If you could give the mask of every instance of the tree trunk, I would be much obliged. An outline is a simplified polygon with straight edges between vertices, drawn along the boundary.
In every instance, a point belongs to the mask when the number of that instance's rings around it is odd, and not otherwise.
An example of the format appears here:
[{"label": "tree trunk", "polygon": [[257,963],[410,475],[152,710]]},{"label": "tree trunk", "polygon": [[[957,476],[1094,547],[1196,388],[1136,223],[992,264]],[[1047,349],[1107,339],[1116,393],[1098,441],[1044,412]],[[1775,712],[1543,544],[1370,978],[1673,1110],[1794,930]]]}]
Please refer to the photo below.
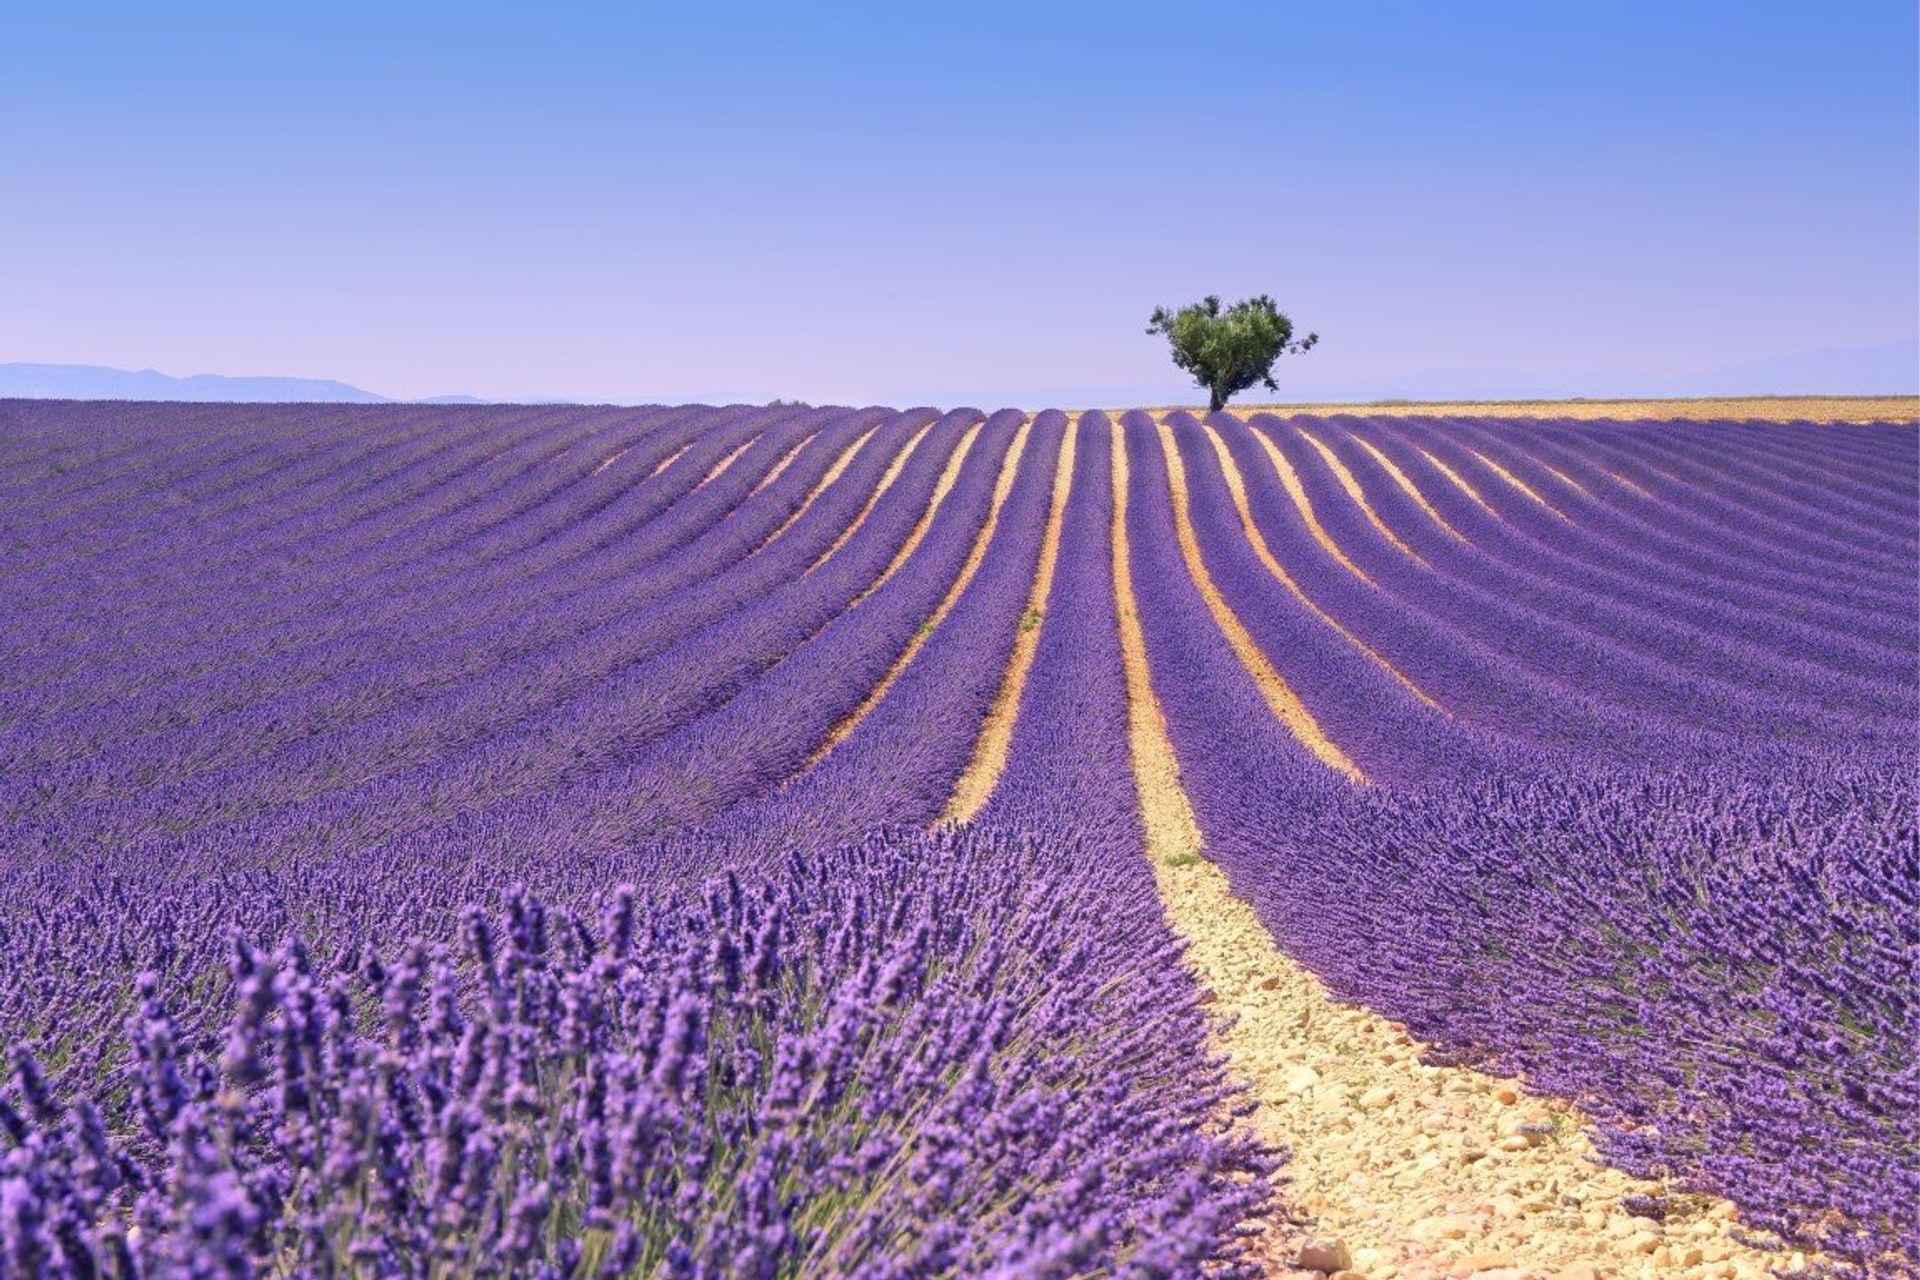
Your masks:
[{"label": "tree trunk", "polygon": [[1218,388],[1210,387],[1210,398],[1209,413],[1219,412],[1224,408],[1225,399]]}]

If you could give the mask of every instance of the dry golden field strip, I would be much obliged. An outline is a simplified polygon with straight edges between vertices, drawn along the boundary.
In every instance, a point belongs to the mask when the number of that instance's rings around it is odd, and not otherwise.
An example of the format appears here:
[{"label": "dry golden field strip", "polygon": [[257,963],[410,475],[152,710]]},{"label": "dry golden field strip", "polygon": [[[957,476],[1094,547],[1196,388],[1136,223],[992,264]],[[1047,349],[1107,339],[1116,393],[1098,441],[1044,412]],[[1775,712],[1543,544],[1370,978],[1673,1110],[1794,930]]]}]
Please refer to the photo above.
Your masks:
[{"label": "dry golden field strip", "polygon": [[1681,419],[1840,422],[1920,421],[1920,396],[1758,396],[1660,399],[1607,399],[1452,401],[1391,400],[1367,402],[1255,404],[1229,406],[1231,412],[1243,417],[1256,413],[1274,413],[1282,416],[1351,414],[1371,416],[1405,416],[1651,420]]}]

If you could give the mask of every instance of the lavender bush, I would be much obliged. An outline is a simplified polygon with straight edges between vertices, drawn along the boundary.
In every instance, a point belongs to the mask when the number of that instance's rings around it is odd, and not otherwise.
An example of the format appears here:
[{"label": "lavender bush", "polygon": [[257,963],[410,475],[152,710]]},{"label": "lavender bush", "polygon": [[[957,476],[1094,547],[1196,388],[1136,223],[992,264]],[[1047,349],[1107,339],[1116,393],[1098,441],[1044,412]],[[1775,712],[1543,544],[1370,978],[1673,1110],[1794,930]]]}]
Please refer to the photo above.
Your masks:
[{"label": "lavender bush", "polygon": [[134,977],[126,1063],[77,1098],[55,1097],[30,1051],[19,1047],[0,1111],[0,1275],[235,1275],[900,1276],[963,1274],[1179,1276],[1238,1273],[1236,1230],[1262,1206],[1270,1158],[1235,1130],[1218,1068],[1201,1052],[1196,998],[1172,965],[1171,946],[1117,931],[1093,879],[1052,871],[1029,844],[961,833],[872,842],[754,874],[711,879],[701,894],[614,892],[563,912],[516,892],[498,915],[467,909],[453,939],[345,947],[327,962],[294,937],[267,948],[232,942],[224,1022],[181,1022],[151,969]]}]

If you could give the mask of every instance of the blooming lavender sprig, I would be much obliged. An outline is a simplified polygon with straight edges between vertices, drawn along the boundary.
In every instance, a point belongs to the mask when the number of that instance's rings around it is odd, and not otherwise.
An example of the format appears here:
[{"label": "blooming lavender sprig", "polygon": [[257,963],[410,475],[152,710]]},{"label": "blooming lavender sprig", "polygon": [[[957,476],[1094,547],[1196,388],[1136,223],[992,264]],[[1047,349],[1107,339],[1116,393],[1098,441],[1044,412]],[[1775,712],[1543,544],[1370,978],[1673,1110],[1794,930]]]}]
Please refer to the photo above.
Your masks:
[{"label": "blooming lavender sprig", "polygon": [[1087,921],[1082,889],[1035,870],[1031,849],[1002,838],[948,833],[878,842],[712,880],[700,891],[647,904],[623,887],[573,913],[513,890],[497,913],[467,912],[459,953],[441,958],[420,941],[323,973],[300,944],[232,947],[231,1015],[201,1046],[185,1044],[150,976],[129,1031],[136,1132],[108,1138],[89,1103],[63,1111],[25,1052],[8,1091],[0,1199],[9,1264],[42,1275],[467,1274],[895,1275],[922,1267],[1063,1277],[1150,1249],[1234,1273],[1235,1227],[1263,1204],[1269,1158],[1210,1102],[1164,1094],[1139,1048],[1115,1054],[1143,999],[1169,999],[1197,1031],[1191,986],[1140,985],[1119,968],[1124,939],[1059,935],[1056,920]]}]

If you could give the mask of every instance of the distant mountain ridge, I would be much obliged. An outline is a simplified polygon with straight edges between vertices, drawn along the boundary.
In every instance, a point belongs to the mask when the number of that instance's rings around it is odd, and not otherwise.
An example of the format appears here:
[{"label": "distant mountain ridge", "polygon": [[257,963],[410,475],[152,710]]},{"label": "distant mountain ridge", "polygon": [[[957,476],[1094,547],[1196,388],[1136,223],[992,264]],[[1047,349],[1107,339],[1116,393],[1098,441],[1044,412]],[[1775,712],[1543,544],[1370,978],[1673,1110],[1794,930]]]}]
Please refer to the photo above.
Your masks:
[{"label": "distant mountain ridge", "polygon": [[284,402],[387,403],[390,398],[335,380],[264,376],[231,376],[206,374],[178,377],[149,369],[132,371],[96,365],[0,363],[0,398],[33,398],[221,402]]},{"label": "distant mountain ridge", "polygon": [[566,404],[575,402],[556,397],[520,397],[506,402],[463,394],[447,394],[408,400],[387,396],[336,380],[270,376],[234,376],[211,374],[176,376],[149,369],[134,371],[99,365],[0,362],[0,398],[251,403],[410,403],[434,405],[478,405],[494,403]]}]

